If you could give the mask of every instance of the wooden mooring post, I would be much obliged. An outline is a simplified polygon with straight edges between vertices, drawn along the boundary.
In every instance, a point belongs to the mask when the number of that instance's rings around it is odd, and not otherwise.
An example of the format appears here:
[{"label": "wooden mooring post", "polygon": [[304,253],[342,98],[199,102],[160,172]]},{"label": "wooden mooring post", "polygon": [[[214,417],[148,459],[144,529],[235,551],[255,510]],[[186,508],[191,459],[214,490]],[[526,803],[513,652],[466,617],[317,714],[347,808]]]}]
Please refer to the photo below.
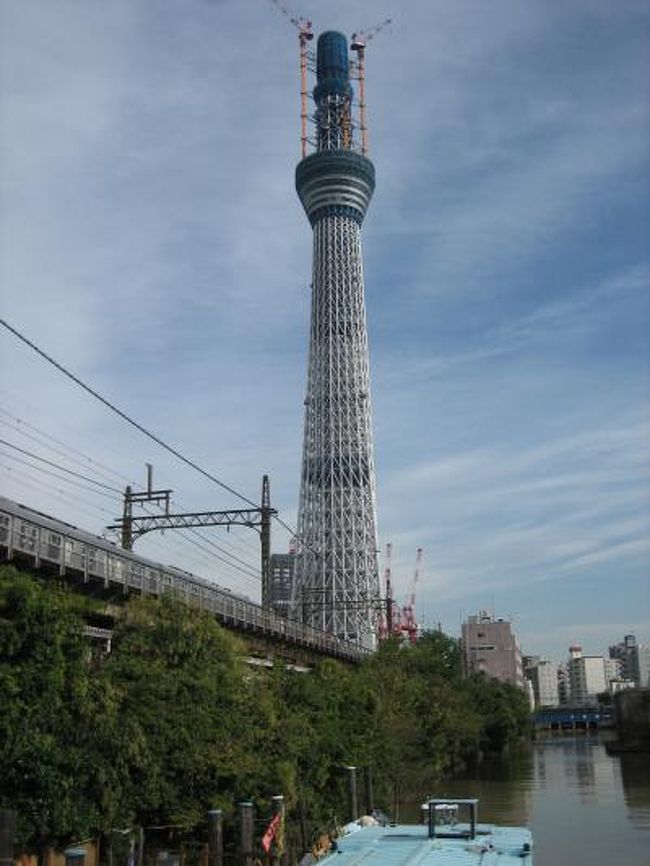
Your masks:
[{"label": "wooden mooring post", "polygon": [[279,824],[274,838],[272,844],[272,853],[271,860],[272,866],[281,866],[286,861],[284,848],[285,830],[284,824],[285,816],[284,795],[277,795],[272,797],[272,808],[274,817],[279,815]]},{"label": "wooden mooring post", "polygon": [[208,866],[223,866],[223,811],[219,809],[209,810],[207,817],[208,829]]},{"label": "wooden mooring post", "polygon": [[85,848],[77,847],[66,849],[64,852],[66,866],[85,866],[86,852]]},{"label": "wooden mooring post", "polygon": [[373,778],[372,765],[366,765],[364,774],[365,788],[366,814],[372,815],[374,808],[374,797]]},{"label": "wooden mooring post", "polygon": [[346,766],[345,768],[348,784],[348,821],[354,821],[359,817],[358,812],[357,781],[356,770],[356,766]]},{"label": "wooden mooring post", "polygon": [[254,826],[253,803],[250,801],[243,801],[238,804],[239,820],[239,829],[238,866],[252,866],[253,860],[253,840]]}]

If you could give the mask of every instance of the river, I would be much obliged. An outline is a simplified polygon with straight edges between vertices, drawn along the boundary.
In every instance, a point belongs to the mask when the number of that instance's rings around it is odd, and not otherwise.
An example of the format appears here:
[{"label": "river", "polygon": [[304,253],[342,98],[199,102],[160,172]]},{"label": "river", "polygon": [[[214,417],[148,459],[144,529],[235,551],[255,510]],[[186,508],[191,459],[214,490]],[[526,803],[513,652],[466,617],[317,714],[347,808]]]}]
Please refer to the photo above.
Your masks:
[{"label": "river", "polygon": [[[486,762],[473,774],[444,783],[441,790],[430,791],[432,796],[479,797],[479,821],[528,826],[534,831],[534,866],[650,866],[650,754],[630,754],[612,758],[606,754],[603,737],[595,733],[545,736],[515,755]],[[405,802],[401,809],[400,820],[416,820],[417,804]]]}]

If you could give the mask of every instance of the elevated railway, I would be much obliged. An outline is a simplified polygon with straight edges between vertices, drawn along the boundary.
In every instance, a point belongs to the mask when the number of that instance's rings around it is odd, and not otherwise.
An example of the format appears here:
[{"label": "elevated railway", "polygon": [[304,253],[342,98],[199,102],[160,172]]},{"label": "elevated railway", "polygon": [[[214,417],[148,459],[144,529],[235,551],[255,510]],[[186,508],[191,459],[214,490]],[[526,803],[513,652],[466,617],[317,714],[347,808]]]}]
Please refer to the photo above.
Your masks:
[{"label": "elevated railway", "polygon": [[329,656],[350,663],[359,663],[370,654],[370,650],[298,622],[284,618],[246,597],[232,592],[226,588],[171,566],[158,563],[121,548],[110,542],[62,521],[0,496],[0,561],[26,565],[37,571],[57,574],[79,588],[111,600],[117,595],[137,595],[159,597],[170,595],[182,602],[209,612],[226,628],[246,634],[253,642],[285,645],[312,655]]}]

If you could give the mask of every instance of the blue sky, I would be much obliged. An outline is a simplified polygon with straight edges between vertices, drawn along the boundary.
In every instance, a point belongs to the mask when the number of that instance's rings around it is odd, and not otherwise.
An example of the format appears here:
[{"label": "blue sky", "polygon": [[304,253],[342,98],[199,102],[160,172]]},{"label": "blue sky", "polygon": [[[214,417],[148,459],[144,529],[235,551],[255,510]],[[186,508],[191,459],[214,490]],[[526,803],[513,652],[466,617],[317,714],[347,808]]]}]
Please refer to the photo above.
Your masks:
[{"label": "blue sky", "polygon": [[[460,618],[485,607],[513,619],[524,649],[560,660],[572,641],[598,653],[630,631],[650,640],[649,330],[649,228],[647,4],[633,0],[569,0],[538,3],[410,0],[401,11],[386,0],[303,0],[294,11],[312,18],[317,31],[333,27],[349,34],[392,16],[395,22],[368,45],[367,76],[371,153],[379,178],[363,234],[372,371],[380,543],[393,542],[393,578],[402,597],[410,591],[417,546],[425,548],[417,605],[421,620],[458,634]],[[292,186],[299,149],[299,82],[296,32],[268,0],[27,0],[2,0],[2,209],[0,239],[3,316],[112,400],[213,472],[256,500],[263,471],[271,474],[274,503],[289,521],[296,520],[308,338],[311,232]],[[154,462],[157,483],[174,488],[179,506],[198,509],[234,507],[236,501],[156,449],[7,335],[0,335],[2,434],[1,438],[92,474],[102,465],[128,479],[144,480],[144,462]],[[6,446],[0,458],[0,487],[6,494],[97,532],[118,513],[120,505],[18,463]],[[180,564],[255,597],[260,583],[170,534],[142,540],[141,552]],[[242,532],[210,537],[256,567],[256,541]],[[286,549],[287,534],[275,530],[274,550]]]}]

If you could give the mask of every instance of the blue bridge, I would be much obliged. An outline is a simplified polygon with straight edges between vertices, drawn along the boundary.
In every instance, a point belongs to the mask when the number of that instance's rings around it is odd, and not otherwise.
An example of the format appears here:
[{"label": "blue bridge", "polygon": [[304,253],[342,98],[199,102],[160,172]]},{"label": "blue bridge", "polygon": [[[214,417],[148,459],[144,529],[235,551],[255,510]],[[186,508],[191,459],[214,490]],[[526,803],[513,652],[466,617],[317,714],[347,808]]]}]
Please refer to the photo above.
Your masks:
[{"label": "blue bridge", "polygon": [[575,707],[561,706],[538,709],[533,715],[533,723],[536,729],[561,730],[586,730],[614,726],[612,706]]}]

